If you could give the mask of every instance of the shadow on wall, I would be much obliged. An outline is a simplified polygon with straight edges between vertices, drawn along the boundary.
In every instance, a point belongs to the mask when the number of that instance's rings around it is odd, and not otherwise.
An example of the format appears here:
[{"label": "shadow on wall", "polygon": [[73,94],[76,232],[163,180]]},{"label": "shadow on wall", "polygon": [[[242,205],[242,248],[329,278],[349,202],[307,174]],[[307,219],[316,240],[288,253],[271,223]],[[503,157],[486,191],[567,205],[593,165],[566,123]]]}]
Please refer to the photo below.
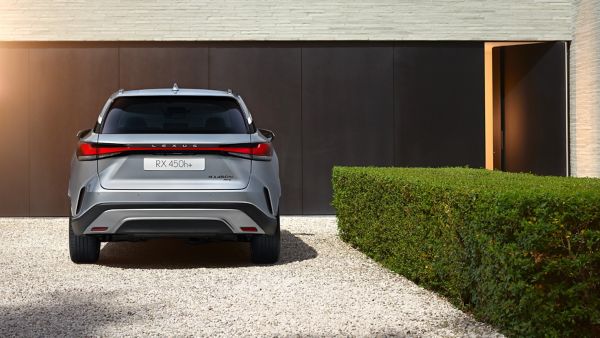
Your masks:
[{"label": "shadow on wall", "polygon": [[[142,242],[114,242],[108,243],[101,249],[99,264],[110,267],[126,268],[155,269],[215,268],[223,268],[251,266],[249,242],[216,242],[192,245],[183,240],[177,239],[156,239]],[[276,265],[284,264],[312,259],[318,256],[316,250],[288,231],[281,230],[281,257]]]},{"label": "shadow on wall", "polygon": [[4,337],[11,336],[89,336],[103,334],[103,328],[113,323],[128,322],[143,318],[146,311],[138,306],[134,307],[117,306],[103,302],[116,297],[112,292],[96,292],[92,290],[87,290],[83,293],[73,290],[61,292],[56,292],[46,295],[42,299],[36,298],[27,303],[5,306],[0,306],[0,336]]}]

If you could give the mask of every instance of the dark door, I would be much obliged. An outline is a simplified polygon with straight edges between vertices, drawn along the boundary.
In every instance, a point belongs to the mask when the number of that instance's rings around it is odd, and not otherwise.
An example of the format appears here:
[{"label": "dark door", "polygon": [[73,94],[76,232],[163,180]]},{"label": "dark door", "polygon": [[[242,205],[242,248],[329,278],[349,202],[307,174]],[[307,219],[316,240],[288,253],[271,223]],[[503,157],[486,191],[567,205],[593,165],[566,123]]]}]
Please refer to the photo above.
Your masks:
[{"label": "dark door", "polygon": [[304,214],[330,214],[334,212],[331,203],[332,190],[331,183],[332,167],[337,165],[354,166],[393,166],[393,49],[385,45],[368,46],[308,47],[302,49],[302,140],[303,210]]},{"label": "dark door", "polygon": [[477,168],[485,166],[485,134],[484,75],[484,58],[483,43],[479,42],[437,43],[401,43],[396,46],[394,56],[395,140],[395,165],[411,167],[468,166]]},{"label": "dark door", "polygon": [[502,165],[503,170],[513,172],[530,172],[535,174],[564,176],[568,174],[567,129],[566,46],[564,42],[546,43],[501,47],[501,57],[502,105],[501,110],[504,139]]}]

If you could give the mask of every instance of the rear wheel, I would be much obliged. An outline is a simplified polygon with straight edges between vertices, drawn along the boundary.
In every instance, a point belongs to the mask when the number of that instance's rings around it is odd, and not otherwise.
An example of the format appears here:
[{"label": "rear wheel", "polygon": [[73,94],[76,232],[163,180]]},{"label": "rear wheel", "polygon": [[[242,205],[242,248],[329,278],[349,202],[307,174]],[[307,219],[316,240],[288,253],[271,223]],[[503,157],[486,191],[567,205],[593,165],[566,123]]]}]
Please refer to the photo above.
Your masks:
[{"label": "rear wheel", "polygon": [[75,263],[95,263],[99,259],[100,247],[100,241],[96,238],[89,236],[79,236],[74,233],[71,224],[71,218],[69,218],[69,246],[70,256],[71,260]]},{"label": "rear wheel", "polygon": [[250,242],[251,248],[251,259],[253,263],[262,264],[271,264],[277,262],[279,258],[280,252],[280,228],[279,213],[277,216],[277,227],[275,233],[272,235],[256,235],[252,237]]}]

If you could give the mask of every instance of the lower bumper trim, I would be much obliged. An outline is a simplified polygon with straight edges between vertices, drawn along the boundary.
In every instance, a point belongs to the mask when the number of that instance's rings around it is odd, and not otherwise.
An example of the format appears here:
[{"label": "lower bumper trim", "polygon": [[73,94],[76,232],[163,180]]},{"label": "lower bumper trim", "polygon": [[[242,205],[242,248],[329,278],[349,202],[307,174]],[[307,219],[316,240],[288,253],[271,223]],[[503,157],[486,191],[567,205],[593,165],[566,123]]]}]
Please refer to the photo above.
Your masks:
[{"label": "lower bumper trim", "polygon": [[[100,215],[109,210],[130,209],[152,209],[156,210],[165,209],[230,209],[238,210],[242,212],[252,219],[256,224],[262,228],[265,234],[274,234],[278,225],[278,219],[264,213],[257,207],[252,204],[240,202],[234,202],[230,203],[104,203],[95,205],[79,217],[71,219],[71,223],[74,233],[81,236],[86,230]],[[217,220],[200,220],[203,222],[221,222]],[[143,220],[144,223],[151,223],[155,220]],[[194,220],[178,220],[175,222],[190,221]],[[169,220],[157,220],[156,221],[166,222]]]},{"label": "lower bumper trim", "polygon": [[211,235],[232,234],[231,230],[224,222],[216,220],[173,220],[151,219],[149,220],[133,220],[127,221],[120,226],[116,233],[118,235],[189,235]]}]

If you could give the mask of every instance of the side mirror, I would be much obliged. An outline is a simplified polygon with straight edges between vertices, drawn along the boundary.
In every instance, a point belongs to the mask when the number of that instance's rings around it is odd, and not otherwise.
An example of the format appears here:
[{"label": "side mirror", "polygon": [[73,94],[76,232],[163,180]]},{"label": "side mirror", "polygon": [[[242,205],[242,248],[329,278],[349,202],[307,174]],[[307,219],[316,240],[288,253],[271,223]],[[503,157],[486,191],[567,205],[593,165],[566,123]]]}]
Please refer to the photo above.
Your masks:
[{"label": "side mirror", "polygon": [[275,139],[275,135],[273,131],[266,129],[259,129],[260,133],[269,139],[271,141]]},{"label": "side mirror", "polygon": [[78,131],[76,135],[78,139],[80,139],[84,136],[91,132],[91,129],[86,129]]}]

